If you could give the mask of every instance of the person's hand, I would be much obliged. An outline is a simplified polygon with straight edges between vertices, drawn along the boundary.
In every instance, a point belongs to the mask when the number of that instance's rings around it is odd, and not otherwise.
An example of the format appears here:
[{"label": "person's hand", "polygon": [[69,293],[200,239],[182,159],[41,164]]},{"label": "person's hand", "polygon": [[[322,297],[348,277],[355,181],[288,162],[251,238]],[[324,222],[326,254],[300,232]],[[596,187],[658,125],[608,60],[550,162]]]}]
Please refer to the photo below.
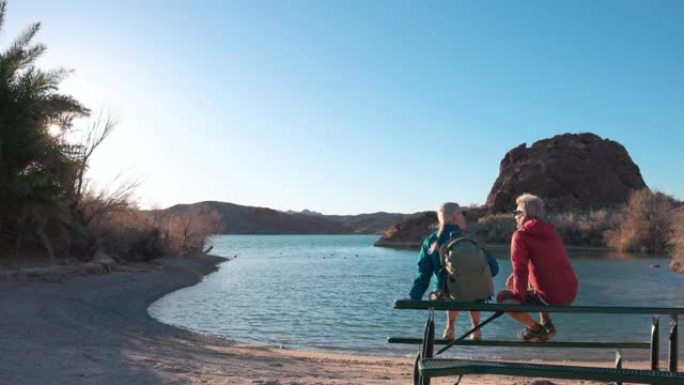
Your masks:
[{"label": "person's hand", "polygon": [[514,277],[512,273],[507,279],[506,282],[505,286],[509,289],[513,289],[514,281]]},{"label": "person's hand", "polygon": [[443,300],[444,298],[444,293],[438,290],[434,291],[429,294],[429,299],[432,301],[436,301]]}]

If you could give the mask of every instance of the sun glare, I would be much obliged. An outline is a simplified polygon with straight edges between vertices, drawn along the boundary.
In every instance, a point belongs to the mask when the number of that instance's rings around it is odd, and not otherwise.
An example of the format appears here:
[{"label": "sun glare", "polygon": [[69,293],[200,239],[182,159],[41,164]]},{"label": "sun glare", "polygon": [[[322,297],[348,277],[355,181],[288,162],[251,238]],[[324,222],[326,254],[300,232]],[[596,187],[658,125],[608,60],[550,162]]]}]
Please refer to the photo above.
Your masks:
[{"label": "sun glare", "polygon": [[47,132],[50,136],[55,137],[59,136],[62,132],[62,130],[60,126],[55,124],[52,124],[47,127]]}]

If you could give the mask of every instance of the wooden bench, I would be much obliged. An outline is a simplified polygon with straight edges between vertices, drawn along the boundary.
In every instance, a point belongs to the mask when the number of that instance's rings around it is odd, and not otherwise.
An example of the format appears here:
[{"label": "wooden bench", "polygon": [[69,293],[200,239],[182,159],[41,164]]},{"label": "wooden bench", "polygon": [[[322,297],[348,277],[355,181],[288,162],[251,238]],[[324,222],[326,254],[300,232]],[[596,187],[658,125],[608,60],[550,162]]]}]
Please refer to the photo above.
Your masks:
[{"label": "wooden bench", "polygon": [[[684,372],[677,371],[678,314],[684,314],[684,308],[634,307],[555,306],[496,304],[486,304],[453,302],[397,300],[394,305],[394,309],[407,309],[430,310],[428,320],[422,338],[388,337],[388,343],[420,343],[421,347],[417,356],[414,377],[414,384],[429,385],[431,378],[445,376],[460,376],[467,374],[485,374],[603,381],[672,385],[684,385]],[[634,341],[624,342],[618,341],[560,342],[550,341],[541,343],[518,341],[497,341],[493,340],[471,341],[466,340],[458,342],[456,346],[503,346],[529,348],[539,347],[554,348],[617,348],[615,368],[603,368],[562,365],[532,364],[527,363],[461,359],[455,358],[438,358],[433,356],[434,346],[448,341],[434,339],[434,312],[439,310],[476,311],[491,312],[537,312],[587,314],[653,314],[650,341]],[[622,369],[621,349],[650,349],[650,370]],[[670,315],[668,370],[662,371],[658,369],[659,349],[659,319],[656,315]]]}]

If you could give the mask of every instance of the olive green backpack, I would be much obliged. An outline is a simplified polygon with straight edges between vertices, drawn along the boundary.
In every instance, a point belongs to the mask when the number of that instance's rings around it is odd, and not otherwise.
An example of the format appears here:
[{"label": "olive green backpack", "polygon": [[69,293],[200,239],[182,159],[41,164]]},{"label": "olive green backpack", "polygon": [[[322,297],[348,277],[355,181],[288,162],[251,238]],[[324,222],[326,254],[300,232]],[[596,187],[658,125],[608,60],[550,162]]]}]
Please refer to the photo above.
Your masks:
[{"label": "olive green backpack", "polygon": [[440,258],[442,266],[447,276],[443,291],[447,300],[467,302],[486,301],[492,297],[494,288],[492,276],[485,251],[475,240],[465,237],[458,237],[450,240],[440,248]]}]

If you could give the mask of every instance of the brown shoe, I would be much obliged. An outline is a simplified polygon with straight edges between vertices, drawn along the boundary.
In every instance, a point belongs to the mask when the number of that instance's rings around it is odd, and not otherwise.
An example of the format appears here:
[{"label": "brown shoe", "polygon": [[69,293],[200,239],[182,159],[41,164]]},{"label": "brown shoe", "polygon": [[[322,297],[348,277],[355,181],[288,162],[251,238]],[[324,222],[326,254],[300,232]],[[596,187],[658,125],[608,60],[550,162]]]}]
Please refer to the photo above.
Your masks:
[{"label": "brown shoe", "polygon": [[550,339],[550,337],[546,329],[542,325],[537,324],[537,330],[533,330],[529,328],[523,329],[519,334],[519,338],[525,341],[532,342],[544,342]]}]

